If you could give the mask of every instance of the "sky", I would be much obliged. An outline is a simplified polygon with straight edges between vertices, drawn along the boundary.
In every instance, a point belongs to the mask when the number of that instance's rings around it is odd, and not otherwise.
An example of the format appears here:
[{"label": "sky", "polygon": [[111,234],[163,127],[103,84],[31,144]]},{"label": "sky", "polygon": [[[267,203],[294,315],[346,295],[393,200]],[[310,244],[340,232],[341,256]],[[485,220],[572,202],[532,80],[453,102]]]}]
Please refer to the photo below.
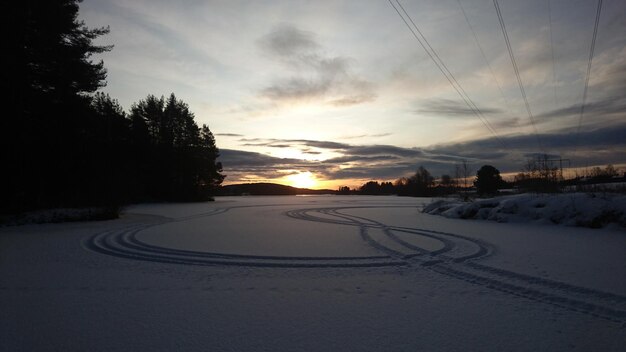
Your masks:
[{"label": "sky", "polygon": [[[86,0],[81,3],[80,18],[90,27],[110,26],[110,33],[98,39],[95,44],[115,46],[112,51],[93,57],[103,61],[108,71],[107,86],[101,90],[118,100],[125,109],[150,94],[159,96],[173,93],[189,105],[199,124],[207,124],[215,135],[227,184],[247,182],[274,182],[301,187],[334,189],[343,185],[355,187],[369,180],[388,181],[409,176],[421,165],[434,175],[453,174],[454,165],[466,160],[475,170],[488,163],[506,174],[520,172],[528,158],[539,153],[562,159],[580,172],[593,165],[626,165],[626,1],[606,0],[602,4],[584,108],[581,113],[597,8],[596,0],[502,0],[498,2],[519,75],[518,81],[492,0],[361,1],[244,1]],[[404,22],[414,23],[432,49],[432,60]],[[438,58],[451,74],[447,79],[434,61]],[[457,90],[466,94],[464,102]]]}]

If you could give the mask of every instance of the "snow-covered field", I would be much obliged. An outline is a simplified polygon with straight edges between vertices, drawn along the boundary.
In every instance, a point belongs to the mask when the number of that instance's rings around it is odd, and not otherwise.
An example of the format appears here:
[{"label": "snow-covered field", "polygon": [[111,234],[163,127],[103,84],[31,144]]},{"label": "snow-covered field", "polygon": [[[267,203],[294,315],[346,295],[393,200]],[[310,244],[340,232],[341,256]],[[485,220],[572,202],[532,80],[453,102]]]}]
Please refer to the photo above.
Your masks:
[{"label": "snow-covered field", "polygon": [[216,202],[199,204],[149,204],[129,207],[121,219],[111,221],[21,226],[0,228],[0,351],[170,351],[174,350],[229,351],[473,351],[623,351],[626,344],[626,233],[609,228],[599,230],[530,223],[503,223],[454,219],[420,213],[430,199],[352,196],[312,196],[308,197],[258,197],[218,198]]}]

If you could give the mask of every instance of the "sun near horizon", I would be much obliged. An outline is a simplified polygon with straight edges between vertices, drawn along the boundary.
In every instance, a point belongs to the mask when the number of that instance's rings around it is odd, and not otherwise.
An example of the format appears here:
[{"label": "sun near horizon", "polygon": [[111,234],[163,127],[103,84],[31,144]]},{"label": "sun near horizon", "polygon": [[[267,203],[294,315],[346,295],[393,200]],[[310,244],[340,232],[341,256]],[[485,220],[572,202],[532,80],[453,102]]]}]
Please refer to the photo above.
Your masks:
[{"label": "sun near horizon", "polygon": [[290,186],[298,188],[306,188],[310,189],[315,187],[319,187],[319,184],[316,178],[310,171],[300,172],[286,176],[284,181]]}]

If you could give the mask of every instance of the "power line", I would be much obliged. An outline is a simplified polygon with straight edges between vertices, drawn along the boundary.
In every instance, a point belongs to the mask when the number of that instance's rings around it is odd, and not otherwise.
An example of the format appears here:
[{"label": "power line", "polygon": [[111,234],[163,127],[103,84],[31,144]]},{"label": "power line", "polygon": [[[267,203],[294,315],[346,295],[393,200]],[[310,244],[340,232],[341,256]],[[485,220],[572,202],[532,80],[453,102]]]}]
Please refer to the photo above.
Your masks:
[{"label": "power line", "polygon": [[390,4],[398,14],[413,35],[428,55],[458,94],[465,103],[470,109],[479,119],[491,133],[500,144],[505,148],[507,147],[500,138],[495,130],[486,119],[481,111],[471,99],[441,59],[437,53],[432,47],[426,38],[416,25],[410,16],[398,0],[395,1],[402,10],[413,26],[410,25],[397,7],[393,4],[392,0],[388,0]]},{"label": "power line", "polygon": [[553,82],[554,104],[556,110],[558,105],[557,100],[556,71],[556,67],[554,51],[553,31],[552,20],[550,0],[546,0],[547,2],[548,16],[550,32],[551,59],[552,59]]},{"label": "power line", "polygon": [[539,146],[539,148],[543,150],[542,144],[539,136],[537,130],[534,119],[524,88],[519,71],[513,52],[512,48],[506,29],[498,2],[498,0],[493,0],[494,5],[496,10],[500,25],[505,41],[516,77],[517,79],[521,94],[525,103],[525,106]]},{"label": "power line", "polygon": [[[548,16],[549,27],[550,31],[550,47],[551,51],[552,71],[552,81],[554,110],[558,109],[557,86],[556,59],[555,56],[554,45],[553,26],[551,6],[550,0],[546,0]],[[555,148],[561,156],[564,151],[563,147],[559,148]]]},{"label": "power line", "polygon": [[574,154],[576,153],[578,148],[579,142],[580,132],[583,118],[587,95],[591,69],[595,46],[598,29],[599,22],[602,6],[602,0],[598,0],[598,2],[595,21],[588,62],[585,82],[582,101],[580,114],[576,136],[575,141]]},{"label": "power line", "polygon": [[487,127],[494,135],[499,142],[504,146],[504,144],[497,134],[495,130],[488,121],[481,111],[472,100],[442,60],[423,34],[416,25],[410,16],[398,0],[396,1],[404,13],[410,21],[414,27],[420,35],[428,47],[439,61],[444,69],[449,75],[459,89],[467,99],[467,100],[475,110],[477,112],[477,116],[482,120]]},{"label": "power line", "polygon": [[463,15],[474,38],[474,40],[481,53],[482,57],[487,65],[494,80],[507,109],[507,110],[511,116],[513,115],[510,108],[510,105],[504,94],[503,90],[496,76],[494,71],[487,58],[483,48],[479,41],[478,36],[473,27],[470,21],[462,4],[461,0],[457,0],[460,7]]}]

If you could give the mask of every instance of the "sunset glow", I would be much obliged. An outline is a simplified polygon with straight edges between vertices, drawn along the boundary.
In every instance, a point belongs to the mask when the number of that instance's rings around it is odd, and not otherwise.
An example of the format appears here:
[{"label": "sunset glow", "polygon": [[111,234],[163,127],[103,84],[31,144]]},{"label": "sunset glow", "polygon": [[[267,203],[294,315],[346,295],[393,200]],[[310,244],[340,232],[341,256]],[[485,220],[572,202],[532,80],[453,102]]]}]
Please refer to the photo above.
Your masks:
[{"label": "sunset glow", "polygon": [[[545,1],[503,1],[500,10],[511,37],[507,45],[496,9],[491,1],[403,1],[403,19],[389,2],[298,2],[278,0],[269,2],[199,2],[185,7],[173,1],[122,1],[102,0],[81,3],[81,18],[94,27],[111,27],[99,44],[115,45],[114,50],[92,57],[103,60],[107,69],[107,84],[101,91],[112,94],[126,110],[145,94],[164,95],[174,92],[188,103],[199,124],[207,124],[214,134],[226,178],[224,184],[266,182],[316,188],[358,187],[369,180],[390,181],[413,175],[420,165],[436,176],[453,175],[456,165],[466,160],[475,172],[481,165],[493,165],[506,174],[518,174],[529,157],[539,152],[565,162],[565,174],[583,174],[592,166],[623,165],[626,159],[626,119],[625,86],[626,28],[622,19],[626,6],[624,1],[605,2],[595,30],[596,1],[552,1],[548,17]],[[436,52],[425,50],[406,26],[414,22]],[[236,13],[239,21],[223,21]],[[595,48],[590,61],[591,42]]]},{"label": "sunset glow", "polygon": [[290,175],[285,178],[290,186],[298,188],[315,188],[317,184],[317,181],[315,177],[312,173],[307,171],[308,172],[298,172],[300,173]]}]

